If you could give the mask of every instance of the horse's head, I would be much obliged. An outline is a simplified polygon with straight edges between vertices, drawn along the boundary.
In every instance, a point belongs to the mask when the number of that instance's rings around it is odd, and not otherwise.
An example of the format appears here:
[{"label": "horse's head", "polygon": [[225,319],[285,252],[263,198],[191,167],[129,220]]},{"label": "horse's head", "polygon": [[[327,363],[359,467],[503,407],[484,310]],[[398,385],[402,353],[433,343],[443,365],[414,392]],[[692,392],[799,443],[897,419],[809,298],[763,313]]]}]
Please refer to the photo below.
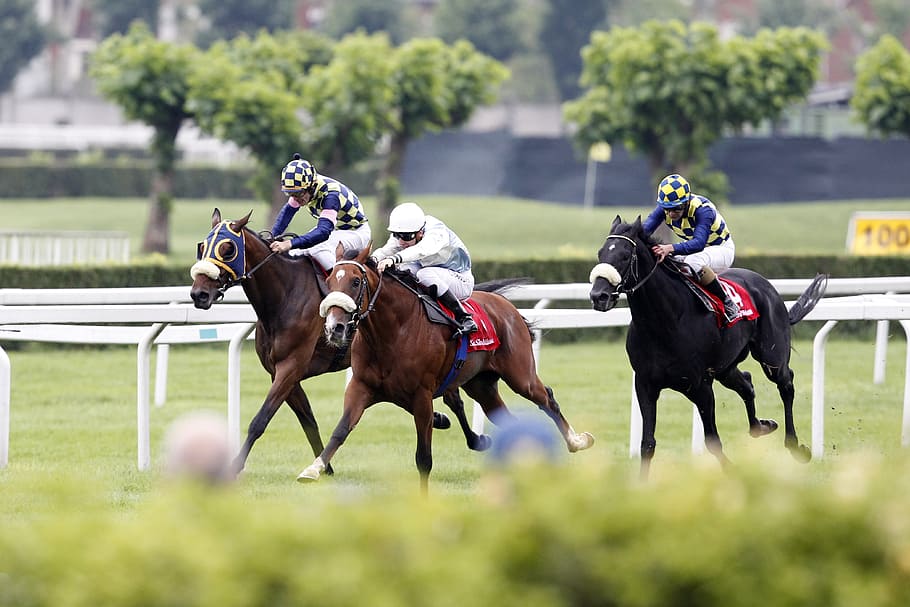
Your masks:
[{"label": "horse's head", "polygon": [[637,249],[643,238],[641,219],[640,215],[633,223],[624,223],[618,215],[614,220],[610,232],[598,253],[598,263],[592,270],[589,278],[592,285],[590,296],[593,308],[598,311],[608,311],[616,305],[620,294],[635,288],[639,280],[638,257]]},{"label": "horse's head", "polygon": [[336,249],[336,264],[326,280],[326,285],[330,292],[320,304],[319,313],[325,320],[325,335],[328,342],[337,347],[343,346],[352,340],[359,323],[369,312],[378,292],[379,275],[376,271],[374,262],[369,259],[370,246],[352,255],[345,256],[343,248],[340,243]]},{"label": "horse's head", "polygon": [[207,309],[224,295],[225,290],[234,284],[245,274],[245,244],[243,230],[250,218],[252,211],[242,218],[234,221],[222,221],[219,209],[215,208],[212,218],[212,229],[206,238],[197,245],[197,260],[191,268],[190,273],[193,282],[190,294],[196,308]]}]

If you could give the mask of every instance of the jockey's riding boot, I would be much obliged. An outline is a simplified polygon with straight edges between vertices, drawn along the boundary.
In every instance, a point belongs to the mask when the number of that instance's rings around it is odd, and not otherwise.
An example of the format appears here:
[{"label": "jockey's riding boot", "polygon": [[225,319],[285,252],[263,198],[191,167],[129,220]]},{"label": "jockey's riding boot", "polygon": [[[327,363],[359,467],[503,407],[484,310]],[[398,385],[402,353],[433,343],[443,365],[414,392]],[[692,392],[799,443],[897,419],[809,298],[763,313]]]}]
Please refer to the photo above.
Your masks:
[{"label": "jockey's riding boot", "polygon": [[475,332],[478,328],[470,313],[469,313],[462,307],[461,303],[450,290],[439,296],[439,301],[454,313],[454,319],[457,324],[457,334],[467,334]]},{"label": "jockey's riding boot", "polygon": [[739,312],[739,308],[726,293],[721,286],[716,276],[712,281],[705,285],[705,288],[714,295],[718,297],[723,303],[725,316],[728,322],[734,321]]}]

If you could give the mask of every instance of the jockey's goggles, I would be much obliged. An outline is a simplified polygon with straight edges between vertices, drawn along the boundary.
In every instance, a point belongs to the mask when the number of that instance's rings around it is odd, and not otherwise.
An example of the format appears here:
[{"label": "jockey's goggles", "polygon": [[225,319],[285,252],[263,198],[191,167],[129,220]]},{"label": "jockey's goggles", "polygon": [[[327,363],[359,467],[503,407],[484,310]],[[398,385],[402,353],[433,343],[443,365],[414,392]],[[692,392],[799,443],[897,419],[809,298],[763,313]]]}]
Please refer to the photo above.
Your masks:
[{"label": "jockey's goggles", "polygon": [[406,242],[414,240],[416,238],[417,232],[392,232],[392,236],[402,241]]}]

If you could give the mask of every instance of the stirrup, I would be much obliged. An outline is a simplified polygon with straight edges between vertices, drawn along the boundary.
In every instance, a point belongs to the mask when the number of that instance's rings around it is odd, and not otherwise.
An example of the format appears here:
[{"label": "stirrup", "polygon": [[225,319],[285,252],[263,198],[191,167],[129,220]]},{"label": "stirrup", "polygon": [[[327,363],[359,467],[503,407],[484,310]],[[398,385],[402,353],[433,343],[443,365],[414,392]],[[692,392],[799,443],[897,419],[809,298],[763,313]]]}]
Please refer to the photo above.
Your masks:
[{"label": "stirrup", "polygon": [[731,322],[739,316],[740,312],[740,308],[731,302],[724,302],[724,315],[727,321]]},{"label": "stirrup", "polygon": [[455,321],[458,323],[453,333],[453,339],[476,332],[478,328],[476,324],[470,316],[462,321]]}]

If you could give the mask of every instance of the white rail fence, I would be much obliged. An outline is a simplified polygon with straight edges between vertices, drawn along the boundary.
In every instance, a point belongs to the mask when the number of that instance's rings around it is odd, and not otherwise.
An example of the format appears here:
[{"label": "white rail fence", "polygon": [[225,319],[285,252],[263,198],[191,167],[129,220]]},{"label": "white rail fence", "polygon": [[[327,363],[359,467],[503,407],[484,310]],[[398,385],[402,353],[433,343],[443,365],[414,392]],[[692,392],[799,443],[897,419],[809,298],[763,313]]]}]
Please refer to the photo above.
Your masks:
[{"label": "white rail fence", "polygon": [[[256,318],[241,289],[229,290],[223,302],[208,310],[196,310],[189,302],[189,287],[105,289],[0,289],[0,340],[96,344],[135,344],[137,348],[137,410],[138,466],[141,471],[150,467],[150,362],[152,345],[158,345],[155,401],[160,407],[165,401],[168,345],[228,341],[228,426],[234,448],[240,445],[240,355],[243,341],[251,337]],[[875,381],[883,381],[888,321],[899,320],[906,333],[910,331],[910,295],[899,295],[910,291],[910,277],[830,279],[827,295],[849,295],[840,298],[826,297],[806,319],[828,321],[815,337],[813,355],[812,452],[817,458],[824,454],[824,353],[828,335],[839,320],[874,320],[878,322]],[[525,285],[513,287],[507,294],[515,302],[536,302],[533,308],[522,308],[522,313],[540,331],[552,329],[627,326],[630,320],[628,308],[618,308],[605,313],[585,309],[555,309],[546,307],[555,300],[587,301],[590,285],[584,283],[552,285]],[[10,360],[0,346],[0,468],[7,466],[9,448]],[[910,444],[910,351],[908,347],[902,429],[902,445]],[[631,403],[630,455],[637,455],[641,432],[641,420],[633,390]],[[810,280],[790,279],[771,281],[784,297],[799,295],[808,285]],[[699,417],[693,411],[693,451],[703,448]],[[474,426],[482,428],[484,415],[475,407]],[[536,342],[535,357],[539,357],[540,339]]]},{"label": "white rail fence", "polygon": [[2,230],[0,234],[0,264],[9,264],[27,266],[46,266],[99,263],[129,263],[130,245],[128,233],[122,232],[66,231],[12,231]]}]

